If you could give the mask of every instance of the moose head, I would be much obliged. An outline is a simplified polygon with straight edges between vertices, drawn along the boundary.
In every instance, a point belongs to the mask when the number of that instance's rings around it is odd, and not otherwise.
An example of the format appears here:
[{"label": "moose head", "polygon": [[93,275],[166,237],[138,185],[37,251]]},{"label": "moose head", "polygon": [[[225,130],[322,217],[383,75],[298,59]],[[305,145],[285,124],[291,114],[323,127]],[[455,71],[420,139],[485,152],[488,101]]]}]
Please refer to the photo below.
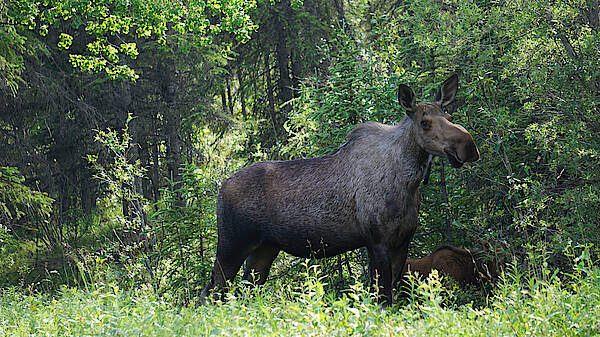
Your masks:
[{"label": "moose head", "polygon": [[452,116],[443,110],[453,102],[458,88],[458,78],[455,73],[443,83],[434,102],[428,102],[416,103],[415,95],[412,89],[406,85],[400,84],[398,90],[398,99],[401,106],[405,109],[407,114],[413,122],[413,131],[418,145],[431,155],[446,156],[452,167],[458,168],[467,162],[473,162],[479,160],[479,152],[469,132],[460,125],[452,123]]}]

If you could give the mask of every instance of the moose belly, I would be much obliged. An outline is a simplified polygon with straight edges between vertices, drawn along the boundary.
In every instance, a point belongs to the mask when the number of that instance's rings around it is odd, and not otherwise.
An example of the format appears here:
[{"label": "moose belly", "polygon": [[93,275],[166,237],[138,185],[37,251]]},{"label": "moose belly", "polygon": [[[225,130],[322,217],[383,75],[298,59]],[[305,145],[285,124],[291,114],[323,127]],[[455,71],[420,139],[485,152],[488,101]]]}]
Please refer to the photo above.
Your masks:
[{"label": "moose belly", "polygon": [[274,232],[269,240],[274,242],[284,251],[290,254],[298,257],[313,258],[320,258],[333,256],[364,246],[366,243],[357,235],[348,228],[344,231],[340,231],[339,228],[333,228],[330,226],[325,226],[321,228],[307,228],[297,224],[294,226],[273,226],[276,228],[282,228],[283,230]]}]

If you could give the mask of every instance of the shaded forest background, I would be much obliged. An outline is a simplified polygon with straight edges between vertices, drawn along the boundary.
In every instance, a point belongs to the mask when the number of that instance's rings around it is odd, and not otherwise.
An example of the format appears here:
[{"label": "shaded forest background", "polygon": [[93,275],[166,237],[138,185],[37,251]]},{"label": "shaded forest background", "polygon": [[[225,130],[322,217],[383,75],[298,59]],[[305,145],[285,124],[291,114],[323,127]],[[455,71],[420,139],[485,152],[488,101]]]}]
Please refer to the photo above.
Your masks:
[{"label": "shaded forest background", "polygon": [[[131,287],[147,284],[159,293],[170,292],[184,302],[197,296],[208,277],[216,246],[214,207],[220,181],[236,170],[255,161],[300,158],[325,154],[339,147],[352,127],[367,120],[395,124],[405,116],[395,97],[398,83],[410,84],[420,100],[430,100],[441,82],[452,73],[459,74],[460,86],[454,119],[471,132],[483,158],[461,170],[453,170],[439,158],[434,161],[430,183],[423,186],[419,228],[411,246],[411,256],[423,256],[442,243],[473,249],[483,240],[512,252],[531,273],[541,265],[569,268],[564,252],[574,246],[587,245],[596,256],[600,242],[600,22],[598,1],[452,0],[347,1],[341,0],[216,0],[212,1],[108,0],[92,1],[23,0],[0,3],[0,287],[17,286],[49,291],[62,284],[81,284],[86,273],[103,272]],[[366,276],[366,254],[360,250],[320,262],[334,287],[343,287],[345,280]],[[302,261],[282,254],[271,277],[293,279]]]}]

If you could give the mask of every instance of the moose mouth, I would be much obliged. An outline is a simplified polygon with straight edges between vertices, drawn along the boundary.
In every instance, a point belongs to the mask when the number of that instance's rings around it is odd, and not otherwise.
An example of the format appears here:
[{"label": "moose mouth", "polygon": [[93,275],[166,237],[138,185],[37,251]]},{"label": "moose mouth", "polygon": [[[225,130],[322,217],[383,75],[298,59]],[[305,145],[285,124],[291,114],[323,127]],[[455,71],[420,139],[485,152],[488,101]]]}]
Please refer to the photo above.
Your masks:
[{"label": "moose mouth", "polygon": [[448,160],[450,164],[453,168],[460,168],[463,164],[463,162],[459,159],[457,154],[456,153],[456,152],[445,149],[444,152],[446,153]]}]

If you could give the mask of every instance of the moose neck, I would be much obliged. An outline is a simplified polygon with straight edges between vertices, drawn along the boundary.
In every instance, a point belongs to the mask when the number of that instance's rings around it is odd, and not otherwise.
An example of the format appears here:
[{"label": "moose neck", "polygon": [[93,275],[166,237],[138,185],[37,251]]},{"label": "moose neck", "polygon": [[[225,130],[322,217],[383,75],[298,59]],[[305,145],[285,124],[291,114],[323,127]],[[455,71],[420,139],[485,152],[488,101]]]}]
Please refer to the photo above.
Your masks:
[{"label": "moose neck", "polygon": [[413,126],[413,122],[409,117],[405,117],[400,124],[395,127],[393,134],[393,148],[397,149],[394,155],[394,159],[399,170],[401,170],[407,181],[413,182],[413,181],[417,182],[417,186],[422,180],[429,154],[421,147],[417,141]]}]

